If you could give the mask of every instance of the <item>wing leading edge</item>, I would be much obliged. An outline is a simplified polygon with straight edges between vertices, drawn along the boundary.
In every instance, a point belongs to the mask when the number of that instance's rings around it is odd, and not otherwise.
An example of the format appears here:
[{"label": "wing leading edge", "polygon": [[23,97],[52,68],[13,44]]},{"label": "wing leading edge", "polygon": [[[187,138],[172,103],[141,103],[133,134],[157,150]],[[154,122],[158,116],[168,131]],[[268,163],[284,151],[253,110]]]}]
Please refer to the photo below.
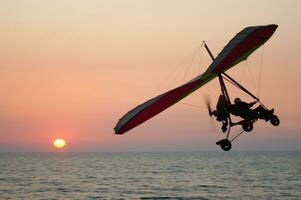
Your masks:
[{"label": "wing leading edge", "polygon": [[232,39],[229,42],[223,49],[205,72],[186,83],[178,87],[160,95],[149,100],[144,103],[139,105],[127,113],[119,120],[114,129],[116,134],[122,134],[141,124],[181,100],[185,97],[201,87],[208,82],[215,78],[219,72],[225,71],[244,60],[271,37],[277,28],[277,25],[271,24],[273,25],[247,27],[240,32]]}]

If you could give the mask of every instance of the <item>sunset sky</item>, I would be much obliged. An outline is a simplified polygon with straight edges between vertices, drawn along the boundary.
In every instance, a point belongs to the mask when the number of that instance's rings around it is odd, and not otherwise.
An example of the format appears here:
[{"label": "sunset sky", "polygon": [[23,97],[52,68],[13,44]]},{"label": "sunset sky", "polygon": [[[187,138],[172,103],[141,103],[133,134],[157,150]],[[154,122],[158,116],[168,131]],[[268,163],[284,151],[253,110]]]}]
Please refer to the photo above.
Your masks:
[{"label": "sunset sky", "polygon": [[[0,5],[0,95],[0,151],[55,151],[52,140],[63,137],[67,143],[63,151],[166,151],[219,150],[215,142],[224,137],[217,123],[209,117],[204,104],[203,96],[210,96],[214,105],[219,91],[216,80],[142,125],[121,136],[114,136],[113,129],[116,123],[127,111],[149,99],[177,86],[205,71],[211,61],[204,48],[199,48],[204,39],[216,55],[233,36],[247,26],[274,24],[280,25],[275,33],[267,43],[250,56],[248,60],[231,69],[228,73],[256,94],[260,94],[263,103],[274,109],[282,123],[277,128],[263,121],[256,123],[253,132],[244,135],[234,142],[232,150],[301,150],[301,95],[300,91],[301,55],[301,1],[285,0],[281,1],[267,0],[250,1],[232,0],[207,1],[195,0],[182,1],[121,0],[104,1],[92,0],[26,0],[1,0]],[[229,88],[231,97],[238,95],[246,100],[250,100],[233,88]],[[200,109],[184,105],[182,102],[200,106]],[[263,71],[260,84],[260,77],[261,66]]]}]

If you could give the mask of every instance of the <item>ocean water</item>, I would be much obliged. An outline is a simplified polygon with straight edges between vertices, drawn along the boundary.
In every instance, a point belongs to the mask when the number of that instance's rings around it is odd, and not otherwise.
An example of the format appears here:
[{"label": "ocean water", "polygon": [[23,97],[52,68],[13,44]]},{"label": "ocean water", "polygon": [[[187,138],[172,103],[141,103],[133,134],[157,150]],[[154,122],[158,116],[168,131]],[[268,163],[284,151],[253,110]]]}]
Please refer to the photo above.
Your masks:
[{"label": "ocean water", "polygon": [[190,199],[282,199],[301,199],[301,152],[178,152],[176,153],[0,153],[0,199],[179,199],[183,200]]}]

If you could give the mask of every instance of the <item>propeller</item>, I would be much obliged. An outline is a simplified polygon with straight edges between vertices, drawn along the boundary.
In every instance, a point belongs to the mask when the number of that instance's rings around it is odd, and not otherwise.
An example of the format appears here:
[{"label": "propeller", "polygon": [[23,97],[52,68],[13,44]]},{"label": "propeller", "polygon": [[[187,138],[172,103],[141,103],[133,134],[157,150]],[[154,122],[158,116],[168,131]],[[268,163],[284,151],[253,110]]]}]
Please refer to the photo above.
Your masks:
[{"label": "propeller", "polygon": [[204,96],[204,100],[207,108],[208,110],[209,116],[213,117],[211,116],[213,115],[212,111],[210,98],[207,94],[207,96]]},{"label": "propeller", "polygon": [[211,117],[213,116],[212,103],[210,99],[210,96],[208,95],[204,95],[203,98],[206,106],[208,110],[209,116],[210,116],[208,126],[208,132],[212,133],[220,131],[216,128],[216,125],[215,120]]}]

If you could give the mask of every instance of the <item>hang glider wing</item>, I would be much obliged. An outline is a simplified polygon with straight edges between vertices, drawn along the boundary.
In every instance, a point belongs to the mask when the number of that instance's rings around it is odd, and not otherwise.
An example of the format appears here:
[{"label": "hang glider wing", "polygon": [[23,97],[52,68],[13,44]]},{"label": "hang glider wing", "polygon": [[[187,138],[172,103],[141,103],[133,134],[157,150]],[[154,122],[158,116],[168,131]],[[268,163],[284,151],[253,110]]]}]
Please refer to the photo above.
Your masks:
[{"label": "hang glider wing", "polygon": [[225,71],[244,60],[271,37],[277,28],[277,25],[271,24],[273,25],[247,27],[237,34],[223,49],[205,72],[186,83],[176,88],[151,99],[129,111],[120,119],[114,129],[116,134],[122,134],[139,125],[176,103],[202,86],[217,76],[218,73]]}]

